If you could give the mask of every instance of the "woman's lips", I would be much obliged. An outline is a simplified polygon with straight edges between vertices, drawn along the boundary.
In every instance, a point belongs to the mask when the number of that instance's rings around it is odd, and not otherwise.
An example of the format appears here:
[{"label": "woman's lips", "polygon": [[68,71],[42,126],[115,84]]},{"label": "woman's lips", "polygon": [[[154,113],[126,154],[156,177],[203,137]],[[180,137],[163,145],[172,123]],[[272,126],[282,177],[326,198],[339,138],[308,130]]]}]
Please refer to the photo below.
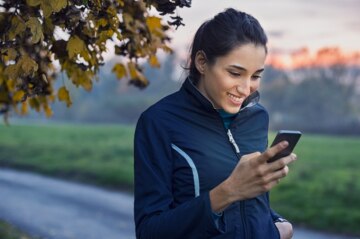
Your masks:
[{"label": "woman's lips", "polygon": [[245,99],[234,95],[230,93],[227,93],[227,95],[230,100],[233,104],[237,106],[241,106],[244,100]]}]

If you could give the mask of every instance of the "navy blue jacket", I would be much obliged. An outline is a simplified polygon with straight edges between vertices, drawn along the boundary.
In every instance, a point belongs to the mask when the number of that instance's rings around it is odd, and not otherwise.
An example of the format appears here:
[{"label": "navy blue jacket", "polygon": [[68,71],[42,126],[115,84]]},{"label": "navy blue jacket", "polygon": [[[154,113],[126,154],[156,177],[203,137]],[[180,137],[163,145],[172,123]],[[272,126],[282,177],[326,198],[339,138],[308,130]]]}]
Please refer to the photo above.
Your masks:
[{"label": "navy blue jacket", "polygon": [[[280,217],[270,209],[268,193],[263,194],[255,198],[234,203],[227,207],[216,221],[210,205],[209,191],[226,179],[231,173],[242,155],[258,151],[263,152],[267,149],[268,126],[269,119],[266,110],[258,103],[244,107],[232,122],[228,132],[224,125],[222,119],[211,103],[197,89],[188,77],[183,84],[180,90],[164,98],[143,112],[137,123],[134,146],[135,190],[135,198],[134,209],[136,229],[136,235],[138,239],[193,239],[209,238],[226,239],[234,238],[259,239],[272,239],[279,238],[279,233],[274,223],[275,218]],[[236,141],[230,142],[230,136]]]}]

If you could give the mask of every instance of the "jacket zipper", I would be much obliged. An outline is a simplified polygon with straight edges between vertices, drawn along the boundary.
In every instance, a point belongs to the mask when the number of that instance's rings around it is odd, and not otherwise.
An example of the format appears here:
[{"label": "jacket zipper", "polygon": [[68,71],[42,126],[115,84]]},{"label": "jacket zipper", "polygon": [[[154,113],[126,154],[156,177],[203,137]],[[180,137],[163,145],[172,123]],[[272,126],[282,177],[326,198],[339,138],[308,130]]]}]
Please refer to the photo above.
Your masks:
[{"label": "jacket zipper", "polygon": [[228,137],[230,142],[235,150],[236,154],[238,157],[239,159],[240,155],[240,150],[235,140],[234,139],[230,129],[228,129],[227,132]]},{"label": "jacket zipper", "polygon": [[[245,238],[248,238],[247,227],[245,211],[245,201],[240,201],[239,204],[240,204],[240,208],[241,220],[243,225]],[[230,127],[227,131],[227,134],[230,142],[235,150],[237,156],[239,160],[241,156],[240,154],[240,150],[231,132]]]}]

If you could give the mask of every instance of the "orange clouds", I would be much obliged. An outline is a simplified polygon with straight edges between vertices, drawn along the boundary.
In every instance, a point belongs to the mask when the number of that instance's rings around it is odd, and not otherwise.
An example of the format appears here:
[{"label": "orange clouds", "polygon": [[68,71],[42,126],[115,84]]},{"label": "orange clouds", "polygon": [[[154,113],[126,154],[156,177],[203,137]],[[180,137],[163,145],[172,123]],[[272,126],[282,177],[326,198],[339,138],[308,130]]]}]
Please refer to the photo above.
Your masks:
[{"label": "orange clouds", "polygon": [[336,47],[327,47],[319,50],[314,54],[311,53],[308,48],[302,48],[293,52],[289,54],[279,53],[270,53],[267,62],[269,64],[276,68],[285,69],[294,69],[308,67],[326,66],[330,66],[339,64],[344,65],[355,65],[360,66],[360,52],[355,52],[347,53],[343,52],[340,48]]}]

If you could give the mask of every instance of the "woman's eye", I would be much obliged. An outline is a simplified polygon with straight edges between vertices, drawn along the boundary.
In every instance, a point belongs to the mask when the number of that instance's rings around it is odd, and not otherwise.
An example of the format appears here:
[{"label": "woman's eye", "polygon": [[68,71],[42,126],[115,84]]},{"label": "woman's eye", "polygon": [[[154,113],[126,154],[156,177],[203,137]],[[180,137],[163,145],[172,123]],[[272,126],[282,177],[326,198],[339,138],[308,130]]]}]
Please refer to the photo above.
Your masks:
[{"label": "woman's eye", "polygon": [[254,80],[257,80],[261,78],[261,76],[257,75],[256,75],[252,76],[253,81]]},{"label": "woman's eye", "polygon": [[235,72],[228,72],[233,76],[240,76],[242,74]]}]

